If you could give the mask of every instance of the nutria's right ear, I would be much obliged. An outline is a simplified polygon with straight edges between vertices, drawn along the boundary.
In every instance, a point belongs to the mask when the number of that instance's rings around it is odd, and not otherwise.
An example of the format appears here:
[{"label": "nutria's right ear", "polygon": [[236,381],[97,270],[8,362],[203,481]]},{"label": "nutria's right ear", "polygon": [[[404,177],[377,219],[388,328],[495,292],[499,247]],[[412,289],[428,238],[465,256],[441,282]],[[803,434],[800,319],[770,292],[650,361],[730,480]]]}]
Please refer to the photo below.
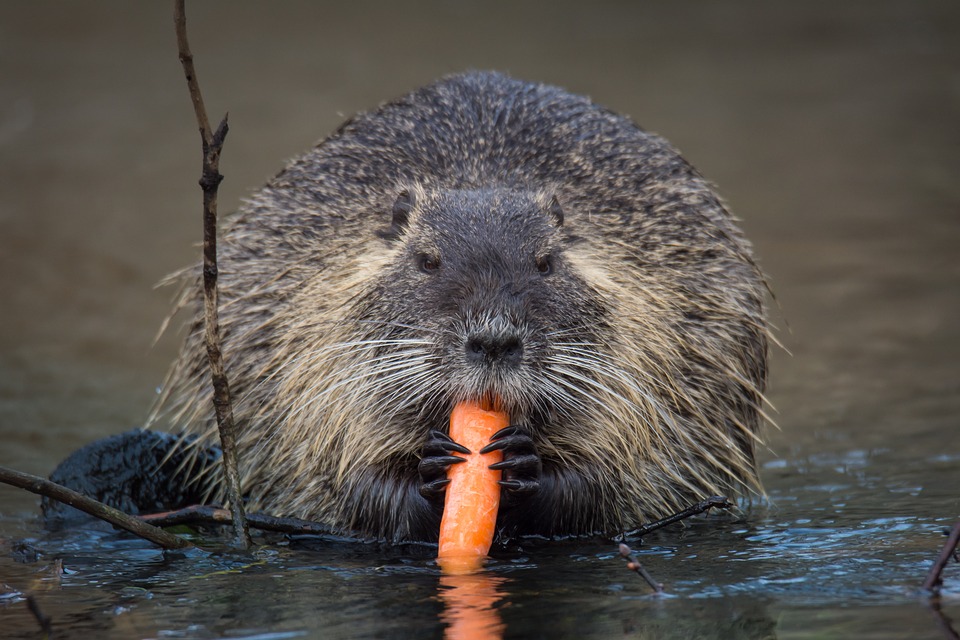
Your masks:
[{"label": "nutria's right ear", "polygon": [[377,232],[377,235],[385,239],[392,240],[396,240],[408,226],[410,214],[414,207],[415,202],[412,193],[408,190],[404,189],[398,195],[391,212],[392,217],[390,228]]},{"label": "nutria's right ear", "polygon": [[549,204],[548,210],[551,216],[552,216],[557,227],[562,227],[564,223],[564,211],[557,197],[554,194]]}]

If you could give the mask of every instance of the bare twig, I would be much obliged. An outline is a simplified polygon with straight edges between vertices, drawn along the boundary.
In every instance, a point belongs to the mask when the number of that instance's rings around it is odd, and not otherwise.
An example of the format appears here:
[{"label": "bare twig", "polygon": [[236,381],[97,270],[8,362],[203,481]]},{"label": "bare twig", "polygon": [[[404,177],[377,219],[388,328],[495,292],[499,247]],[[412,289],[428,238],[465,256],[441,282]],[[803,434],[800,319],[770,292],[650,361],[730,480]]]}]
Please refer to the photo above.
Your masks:
[{"label": "bare twig", "polygon": [[726,497],[720,496],[714,496],[702,501],[666,518],[645,525],[624,534],[624,537],[640,537],[668,525],[707,511],[713,508],[717,508],[728,509],[734,506]]},{"label": "bare twig", "polygon": [[923,589],[935,592],[939,591],[942,584],[942,572],[952,556],[956,561],[959,561],[956,555],[958,546],[960,543],[960,520],[953,527],[949,534],[946,542],[941,549],[939,556],[930,570],[922,586]]},{"label": "bare twig", "polygon": [[950,640],[960,640],[960,636],[954,628],[950,619],[942,610],[939,595],[930,599],[929,607],[935,618],[938,627],[944,637]]},{"label": "bare twig", "polygon": [[215,131],[211,131],[195,70],[187,38],[184,0],[175,0],[174,15],[179,57],[183,67],[202,140],[203,158],[202,176],[199,182],[203,192],[203,230],[204,244],[203,277],[206,341],[214,392],[213,398],[223,454],[224,476],[227,496],[233,516],[234,544],[241,548],[248,548],[251,544],[241,493],[236,450],[236,433],[229,387],[222,356],[218,316],[217,263],[217,195],[219,185],[223,177],[219,172],[219,161],[224,140],[228,130],[226,115]]},{"label": "bare twig", "polygon": [[5,467],[0,467],[0,482],[21,488],[69,505],[167,549],[180,549],[194,547],[189,541],[150,525],[136,518],[65,487],[40,477],[13,470]]},{"label": "bare twig", "polygon": [[619,549],[620,555],[627,560],[627,568],[636,572],[648,583],[655,593],[662,593],[664,589],[663,584],[656,581],[653,578],[645,569],[639,561],[633,554],[629,546],[620,542]]},{"label": "bare twig", "polygon": [[[634,530],[623,534],[623,539],[630,537],[639,537],[676,522],[707,511],[713,508],[729,509],[734,505],[726,498],[722,496],[713,496],[666,518],[644,525]],[[629,546],[621,542],[619,546],[620,555],[627,560],[627,567],[642,576],[656,593],[663,593],[663,585],[656,581],[652,577],[633,554]]]},{"label": "bare twig", "polygon": [[52,635],[52,619],[43,613],[40,608],[33,595],[26,595],[26,604],[28,608],[37,620],[46,636],[48,637]]},{"label": "bare twig", "polygon": [[[199,525],[229,525],[233,522],[231,514],[227,509],[206,505],[196,505],[173,511],[139,516],[142,520],[157,526],[167,527],[180,524]],[[292,518],[280,518],[258,513],[250,513],[246,515],[249,528],[291,534],[334,535],[343,536],[342,532],[336,531],[320,523]]]}]

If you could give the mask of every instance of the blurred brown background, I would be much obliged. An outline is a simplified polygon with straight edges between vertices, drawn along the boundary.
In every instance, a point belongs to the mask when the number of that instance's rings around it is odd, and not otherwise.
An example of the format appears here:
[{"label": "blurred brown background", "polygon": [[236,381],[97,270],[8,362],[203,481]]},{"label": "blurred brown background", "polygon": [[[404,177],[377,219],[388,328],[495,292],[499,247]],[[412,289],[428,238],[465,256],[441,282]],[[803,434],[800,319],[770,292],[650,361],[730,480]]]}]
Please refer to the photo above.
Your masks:
[{"label": "blurred brown background", "polygon": [[[795,458],[821,451],[884,448],[912,458],[957,453],[956,418],[960,413],[960,6],[953,0],[831,2],[542,3],[461,2],[354,2],[334,6],[313,2],[189,2],[191,42],[211,118],[229,110],[231,127],[222,162],[221,210],[225,213],[296,154],[327,134],[346,117],[449,72],[489,67],[583,93],[670,139],[720,190],[744,223],[783,309],[771,315],[793,357],[775,349],[770,392],[783,431],[770,433],[776,454]],[[169,2],[3,2],[0,14],[0,463],[44,475],[67,453],[85,442],[141,424],[178,343],[171,335],[150,346],[174,292],[152,285],[197,257],[200,234],[199,141],[176,50]],[[0,488],[0,510],[31,510],[33,497]]]}]

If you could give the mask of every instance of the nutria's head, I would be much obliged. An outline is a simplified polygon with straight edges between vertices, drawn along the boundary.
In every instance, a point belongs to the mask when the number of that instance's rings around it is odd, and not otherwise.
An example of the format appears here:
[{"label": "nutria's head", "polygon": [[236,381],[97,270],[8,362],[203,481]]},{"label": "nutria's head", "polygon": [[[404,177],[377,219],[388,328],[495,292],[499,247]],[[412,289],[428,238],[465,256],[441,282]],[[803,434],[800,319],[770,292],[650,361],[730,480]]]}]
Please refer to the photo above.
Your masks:
[{"label": "nutria's head", "polygon": [[[573,341],[589,344],[599,339],[606,313],[597,296],[590,296],[588,284],[571,268],[564,250],[577,240],[564,225],[564,211],[556,197],[527,191],[498,189],[458,190],[430,190],[412,188],[401,190],[380,236],[394,249],[392,262],[378,274],[378,281],[360,308],[360,322],[372,323],[371,332],[385,339],[414,339],[419,341],[405,371],[406,381],[411,391],[405,398],[433,413],[467,399],[495,398],[514,416],[555,411],[559,396],[554,388],[563,384],[551,364],[557,354],[555,344]],[[396,382],[391,382],[384,390],[397,398]],[[381,326],[389,318],[390,327]]]}]

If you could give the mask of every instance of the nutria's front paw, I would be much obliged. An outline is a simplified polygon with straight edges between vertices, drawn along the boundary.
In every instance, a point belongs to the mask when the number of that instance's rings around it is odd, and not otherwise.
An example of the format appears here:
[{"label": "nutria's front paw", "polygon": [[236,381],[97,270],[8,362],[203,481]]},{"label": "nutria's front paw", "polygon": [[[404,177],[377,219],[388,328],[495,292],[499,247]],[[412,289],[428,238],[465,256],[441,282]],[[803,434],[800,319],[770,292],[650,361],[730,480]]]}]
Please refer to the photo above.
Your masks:
[{"label": "nutria's front paw", "polygon": [[447,476],[447,472],[451,465],[464,462],[465,458],[450,454],[456,452],[466,454],[472,453],[467,448],[454,442],[447,434],[432,429],[421,451],[421,459],[418,466],[418,471],[421,479],[420,494],[431,501],[442,501],[445,490],[450,481]]},{"label": "nutria's front paw", "polygon": [[505,490],[505,496],[509,503],[516,503],[536,494],[540,488],[540,478],[542,463],[535,444],[528,432],[522,427],[514,425],[502,429],[493,435],[491,443],[480,450],[481,454],[499,450],[503,451],[503,461],[490,465],[491,469],[500,470],[504,473],[499,483]]}]

